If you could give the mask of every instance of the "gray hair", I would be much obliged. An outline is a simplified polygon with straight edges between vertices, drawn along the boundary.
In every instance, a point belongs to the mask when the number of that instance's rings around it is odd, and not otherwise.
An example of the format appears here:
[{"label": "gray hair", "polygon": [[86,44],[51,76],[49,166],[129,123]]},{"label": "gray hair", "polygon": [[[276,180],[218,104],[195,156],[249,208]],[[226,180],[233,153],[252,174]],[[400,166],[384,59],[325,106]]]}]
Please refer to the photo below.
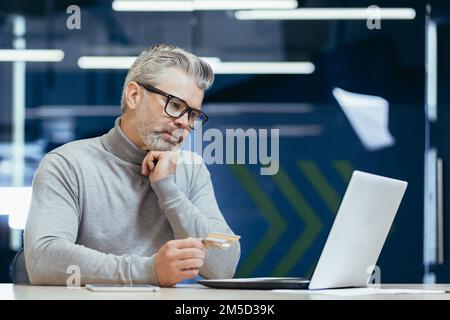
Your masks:
[{"label": "gray hair", "polygon": [[136,59],[130,68],[127,74],[122,92],[121,107],[122,113],[126,110],[125,97],[125,92],[127,84],[132,81],[153,85],[160,84],[159,79],[165,68],[174,67],[178,67],[187,74],[195,78],[198,88],[204,91],[210,88],[214,80],[214,74],[210,65],[199,57],[178,47],[164,44],[158,44],[145,49]]}]

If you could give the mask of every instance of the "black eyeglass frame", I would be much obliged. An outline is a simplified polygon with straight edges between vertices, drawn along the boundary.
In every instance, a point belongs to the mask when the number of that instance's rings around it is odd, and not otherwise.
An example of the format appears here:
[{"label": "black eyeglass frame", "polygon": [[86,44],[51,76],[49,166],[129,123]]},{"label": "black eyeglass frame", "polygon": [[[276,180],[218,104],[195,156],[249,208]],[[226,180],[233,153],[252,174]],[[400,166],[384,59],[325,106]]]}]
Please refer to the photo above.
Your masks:
[{"label": "black eyeglass frame", "polygon": [[[155,93],[164,97],[166,97],[166,101],[165,105],[164,110],[166,114],[173,118],[181,118],[187,111],[189,119],[189,117],[192,111],[194,111],[198,112],[202,115],[206,119],[202,120],[202,126],[207,122],[209,118],[207,114],[200,110],[199,109],[190,107],[187,102],[182,99],[170,94],[163,91],[153,86],[148,84],[144,84],[137,82],[136,82],[139,86],[143,87],[147,91]],[[169,102],[174,98],[175,98],[179,100],[185,104],[186,108],[181,112],[179,116],[174,116],[170,114],[167,110],[167,109]],[[189,127],[194,130],[195,130],[195,128],[189,124]]]}]

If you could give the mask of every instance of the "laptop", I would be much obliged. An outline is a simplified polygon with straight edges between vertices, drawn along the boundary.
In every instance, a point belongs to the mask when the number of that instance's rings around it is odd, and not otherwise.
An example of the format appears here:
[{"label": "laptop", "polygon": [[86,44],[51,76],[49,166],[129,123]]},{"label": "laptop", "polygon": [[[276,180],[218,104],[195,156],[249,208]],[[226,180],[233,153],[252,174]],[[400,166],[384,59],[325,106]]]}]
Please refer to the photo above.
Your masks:
[{"label": "laptop", "polygon": [[213,288],[234,289],[326,289],[333,288],[366,287],[374,269],[404,194],[407,187],[407,182],[358,171],[354,171],[316,266],[311,279],[290,277],[246,278],[197,280],[197,283]]}]

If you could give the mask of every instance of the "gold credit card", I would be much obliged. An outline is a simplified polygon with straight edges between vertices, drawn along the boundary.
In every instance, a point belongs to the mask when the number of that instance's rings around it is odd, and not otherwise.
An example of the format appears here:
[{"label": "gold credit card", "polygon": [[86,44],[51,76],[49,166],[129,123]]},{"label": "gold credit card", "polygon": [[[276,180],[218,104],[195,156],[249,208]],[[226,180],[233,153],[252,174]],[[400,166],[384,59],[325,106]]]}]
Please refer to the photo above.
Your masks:
[{"label": "gold credit card", "polygon": [[203,239],[203,243],[204,243],[206,247],[211,247],[220,248],[222,249],[230,247],[232,243],[240,239],[240,236],[229,234],[215,232],[211,232]]}]

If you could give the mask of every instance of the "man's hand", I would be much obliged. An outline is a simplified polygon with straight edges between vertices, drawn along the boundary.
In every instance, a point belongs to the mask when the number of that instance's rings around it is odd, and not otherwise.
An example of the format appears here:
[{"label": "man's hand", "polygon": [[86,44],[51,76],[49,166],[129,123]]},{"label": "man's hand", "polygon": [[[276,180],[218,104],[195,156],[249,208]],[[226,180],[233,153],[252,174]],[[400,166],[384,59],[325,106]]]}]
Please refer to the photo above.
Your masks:
[{"label": "man's hand", "polygon": [[150,151],[146,156],[143,161],[141,170],[142,174],[149,177],[150,182],[153,182],[175,173],[177,163],[178,159],[178,152],[174,151]]},{"label": "man's hand", "polygon": [[183,280],[193,278],[199,274],[199,269],[203,266],[205,255],[205,247],[200,239],[192,238],[187,238],[185,239],[168,241],[160,248],[156,255],[155,263],[156,275],[160,286],[165,287],[170,287]]}]

